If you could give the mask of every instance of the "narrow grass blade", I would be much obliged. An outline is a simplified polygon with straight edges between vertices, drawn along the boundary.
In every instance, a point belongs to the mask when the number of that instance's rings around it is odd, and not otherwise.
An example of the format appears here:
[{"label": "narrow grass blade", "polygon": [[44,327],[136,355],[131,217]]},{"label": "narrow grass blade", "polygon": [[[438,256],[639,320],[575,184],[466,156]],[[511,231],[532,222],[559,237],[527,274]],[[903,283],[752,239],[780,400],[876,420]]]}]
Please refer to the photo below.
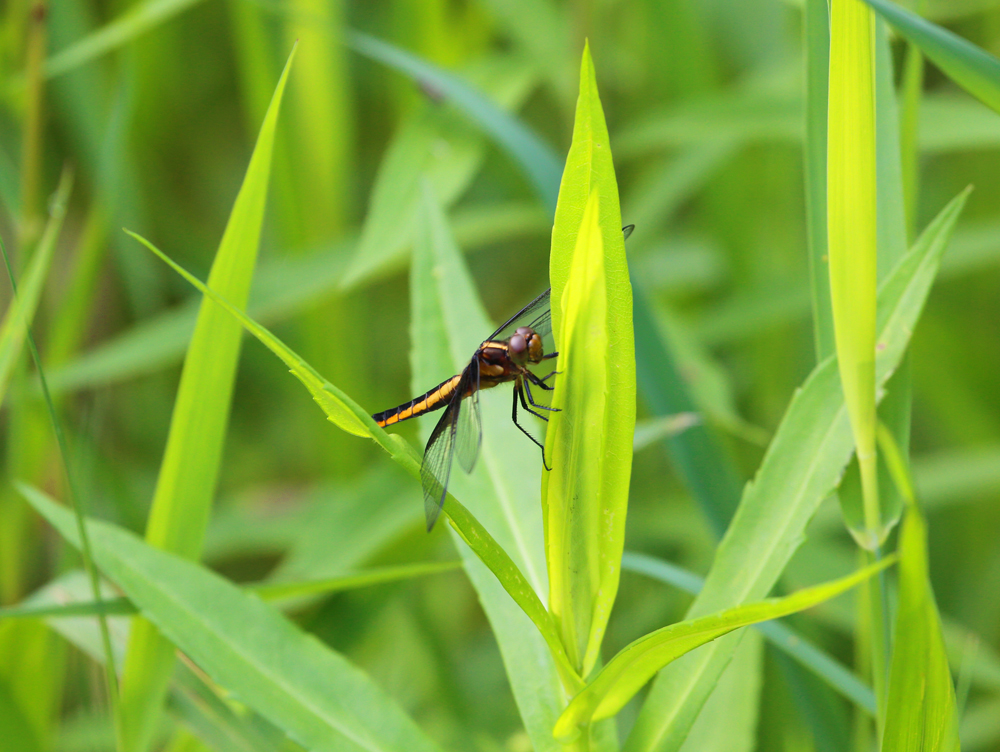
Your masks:
[{"label": "narrow grass blade", "polygon": [[[871,716],[875,716],[875,702],[873,692],[845,666],[810,642],[801,634],[781,622],[775,621],[756,625],[756,629],[775,647],[797,661],[817,677]],[[702,578],[688,571],[662,560],[638,553],[626,552],[623,558],[623,569],[645,575],[695,595],[699,593],[704,583]]]},{"label": "narrow grass blade", "polygon": [[586,676],[598,661],[600,647],[617,592],[623,546],[636,410],[636,379],[631,287],[625,253],[617,186],[607,130],[589,49],[584,47],[573,139],[566,163],[555,219],[550,266],[553,331],[560,355],[556,366],[566,377],[557,379],[552,404],[562,411],[551,416],[545,444],[554,470],[543,475],[542,489],[551,612],[559,624],[564,645],[575,666]]},{"label": "narrow grass blade", "polygon": [[27,329],[34,317],[51,264],[55,248],[66,212],[73,181],[71,172],[65,170],[52,202],[51,214],[42,236],[18,286],[18,295],[13,297],[0,325],[0,405],[2,405],[14,366],[21,352]]},{"label": "narrow grass blade", "polygon": [[[700,505],[714,532],[721,538],[737,507],[742,487],[741,480],[734,465],[726,456],[719,438],[705,422],[699,422],[681,434],[667,440],[670,455],[683,481]],[[668,341],[662,334],[641,283],[633,286],[637,384],[641,390],[643,400],[650,410],[659,416],[697,414],[697,405],[688,392],[688,384],[680,377],[681,370]]]},{"label": "narrow grass blade", "polygon": [[[275,583],[263,583],[246,586],[246,590],[254,593],[266,601],[282,600],[304,596],[322,595],[411,579],[428,575],[453,571],[461,567],[461,561],[444,561],[382,567],[337,577],[305,581],[294,581]],[[128,598],[115,598],[101,602],[81,602],[64,605],[27,603],[0,609],[0,618],[65,618],[103,614],[110,615],[131,615],[139,612]]]},{"label": "narrow grass blade", "polygon": [[550,148],[524,123],[508,114],[478,91],[462,80],[422,59],[388,43],[361,33],[356,32],[348,36],[347,42],[355,51],[401,72],[433,91],[438,92],[450,100],[472,120],[480,125],[522,167],[542,201],[549,207],[555,207],[556,193],[561,168],[558,160]]},{"label": "narrow grass blade", "polygon": [[919,47],[925,55],[951,78],[986,105],[1000,113],[1000,60],[982,49],[951,32],[911,12],[888,0],[864,0],[876,11],[897,29],[902,36]]},{"label": "narrow grass blade", "polygon": [[[286,364],[293,375],[302,382],[331,422],[349,433],[370,437],[413,477],[419,479],[421,457],[415,449],[399,436],[389,434],[375,424],[368,412],[335,386],[324,380],[295,353],[274,336],[170,259],[146,240],[133,233],[128,233],[148,248],[196,288],[226,310]],[[573,675],[549,615],[535,590],[512,559],[475,517],[449,494],[443,510],[459,534],[497,579],[499,583],[536,626],[569,680]]]},{"label": "narrow grass blade", "polygon": [[834,339],[827,248],[827,138],[830,28],[828,0],[805,0],[804,21],[806,68],[804,165],[805,169],[805,202],[808,237],[814,342],[818,363],[834,353]]},{"label": "narrow grass blade", "polygon": [[[116,526],[88,521],[98,565],[156,625],[160,632],[219,684],[308,749],[327,750],[356,749],[396,751],[437,750],[437,746],[361,671],[258,599],[198,565],[152,547]],[[79,543],[70,512],[37,490],[22,487],[22,494],[73,546]]]},{"label": "narrow grass blade", "polygon": [[68,72],[98,57],[126,44],[201,1],[199,0],[147,0],[131,7],[115,19],[96,31],[50,57],[46,64],[45,71],[46,77],[51,78]]},{"label": "narrow grass blade", "polygon": [[828,146],[828,245],[831,297],[838,364],[859,462],[863,489],[865,534],[858,541],[870,551],[879,545],[884,535],[879,512],[875,436],[875,338],[877,267],[877,229],[873,13],[861,0],[834,0],[831,9],[831,31]]},{"label": "narrow grass blade", "polygon": [[[243,328],[212,300],[203,301],[194,334],[187,353],[171,421],[171,426],[147,526],[146,539],[152,545],[193,560],[199,556],[212,506],[224,442]],[[255,266],[266,201],[277,120],[288,74],[296,52],[293,48],[277,86],[210,273],[209,282],[243,306],[247,300]],[[133,626],[122,681],[122,699],[126,752],[143,752],[153,732],[174,660],[174,647],[148,622],[138,619]]]},{"label": "narrow grass blade", "polygon": [[907,507],[899,542],[899,594],[882,745],[884,752],[913,752],[920,750],[958,751],[960,747],[955,694],[945,648],[941,622],[929,580],[926,523],[915,499],[905,461],[888,428],[880,425],[879,436],[880,446]]},{"label": "narrow grass blade", "polygon": [[[835,361],[829,359],[818,365],[793,398],[753,482],[745,489],[740,507],[716,555],[704,588],[687,614],[693,618],[765,597],[802,541],[806,525],[824,498],[834,489],[852,453],[853,444]],[[626,752],[678,750],[731,655],[739,635],[723,637],[684,661],[670,665],[654,683],[625,746]],[[946,206],[882,286],[879,295],[878,351],[876,357],[876,383],[881,386],[900,362],[936,274],[944,248],[968,195],[965,191]]]},{"label": "narrow grass blade", "polygon": [[664,666],[694,649],[741,627],[802,611],[845,592],[885,568],[893,560],[887,558],[878,564],[867,567],[847,577],[800,591],[789,596],[736,607],[725,611],[661,628],[631,643],[613,657],[572,701],[557,723],[554,734],[560,739],[573,735],[576,726],[616,714],[653,675]]}]

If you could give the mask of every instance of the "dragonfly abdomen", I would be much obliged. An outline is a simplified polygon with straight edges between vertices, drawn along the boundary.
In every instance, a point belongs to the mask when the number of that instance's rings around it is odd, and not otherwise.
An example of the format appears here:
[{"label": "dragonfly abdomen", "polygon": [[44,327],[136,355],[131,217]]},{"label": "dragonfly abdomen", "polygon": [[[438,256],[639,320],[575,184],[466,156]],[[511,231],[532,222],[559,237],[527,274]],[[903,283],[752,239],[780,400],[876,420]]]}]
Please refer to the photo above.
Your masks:
[{"label": "dragonfly abdomen", "polygon": [[443,408],[448,404],[461,379],[461,375],[455,375],[436,386],[424,394],[394,408],[373,415],[372,417],[380,427],[385,427],[416,416]]}]

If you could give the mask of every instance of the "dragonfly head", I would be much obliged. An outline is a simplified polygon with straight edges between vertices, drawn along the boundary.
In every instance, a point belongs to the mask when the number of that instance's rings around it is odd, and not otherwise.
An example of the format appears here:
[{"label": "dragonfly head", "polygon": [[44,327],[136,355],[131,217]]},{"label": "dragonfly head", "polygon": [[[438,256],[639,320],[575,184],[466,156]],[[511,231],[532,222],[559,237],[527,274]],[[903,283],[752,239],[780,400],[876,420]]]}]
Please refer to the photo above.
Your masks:
[{"label": "dragonfly head", "polygon": [[528,362],[537,363],[541,361],[544,354],[542,337],[529,327],[519,327],[509,339],[508,350],[510,357],[516,364],[523,365]]}]

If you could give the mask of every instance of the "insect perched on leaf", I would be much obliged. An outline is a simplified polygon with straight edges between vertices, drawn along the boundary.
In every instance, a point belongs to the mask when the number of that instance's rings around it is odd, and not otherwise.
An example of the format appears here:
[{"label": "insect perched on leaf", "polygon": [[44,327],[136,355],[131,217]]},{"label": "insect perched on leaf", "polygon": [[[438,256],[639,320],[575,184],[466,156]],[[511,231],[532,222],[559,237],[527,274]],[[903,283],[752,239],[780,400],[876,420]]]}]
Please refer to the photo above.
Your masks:
[{"label": "insect perched on leaf", "polygon": [[[557,352],[544,353],[543,338],[551,333],[550,289],[546,289],[481,343],[462,372],[442,382],[424,394],[396,407],[373,415],[378,425],[384,427],[440,409],[445,411],[433,430],[426,446],[421,469],[427,527],[431,530],[444,504],[453,460],[456,455],[463,469],[470,473],[476,463],[482,439],[482,425],[479,395],[482,390],[507,382],[514,382],[512,420],[519,429],[541,448],[543,465],[547,468],[543,444],[517,421],[518,403],[526,411],[544,420],[549,419],[538,410],[558,411],[534,401],[531,385],[550,392],[554,388],[546,382],[557,372],[540,378],[527,367],[557,357]],[[634,225],[623,227],[624,238],[629,237]]]}]

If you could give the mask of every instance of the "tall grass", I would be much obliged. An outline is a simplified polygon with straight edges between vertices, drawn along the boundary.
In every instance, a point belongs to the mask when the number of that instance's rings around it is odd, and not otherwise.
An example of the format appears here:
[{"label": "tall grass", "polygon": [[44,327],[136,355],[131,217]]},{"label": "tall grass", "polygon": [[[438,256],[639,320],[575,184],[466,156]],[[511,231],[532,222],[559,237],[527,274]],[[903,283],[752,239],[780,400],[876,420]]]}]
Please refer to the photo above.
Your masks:
[{"label": "tall grass", "polygon": [[[783,3],[518,3],[260,4],[149,0],[130,6],[11,3],[1,19],[0,224],[22,295],[0,294],[0,447],[0,727],[19,749],[561,749],[596,750],[934,748],[992,749],[1000,738],[995,526],[1000,422],[995,398],[998,157],[1000,76],[991,4],[923,2],[926,21],[888,0]],[[421,449],[435,418],[385,433],[368,416],[456,373],[493,326],[551,284],[559,364],[545,458],[512,424],[506,387],[483,394],[484,441],[474,474],[454,469],[441,522],[426,535],[418,483]],[[24,342],[30,318],[86,507],[105,606],[97,606],[72,549],[83,542],[67,509],[57,452]],[[123,698],[114,704],[96,680],[106,659],[95,616],[104,607]],[[67,161],[78,175],[71,203],[47,204]],[[756,630],[744,626],[823,601],[817,608]],[[860,601],[827,598],[864,581]],[[873,568],[857,571],[861,548],[874,549]],[[281,72],[296,37],[296,62]],[[638,225],[623,247],[621,225]]]}]

